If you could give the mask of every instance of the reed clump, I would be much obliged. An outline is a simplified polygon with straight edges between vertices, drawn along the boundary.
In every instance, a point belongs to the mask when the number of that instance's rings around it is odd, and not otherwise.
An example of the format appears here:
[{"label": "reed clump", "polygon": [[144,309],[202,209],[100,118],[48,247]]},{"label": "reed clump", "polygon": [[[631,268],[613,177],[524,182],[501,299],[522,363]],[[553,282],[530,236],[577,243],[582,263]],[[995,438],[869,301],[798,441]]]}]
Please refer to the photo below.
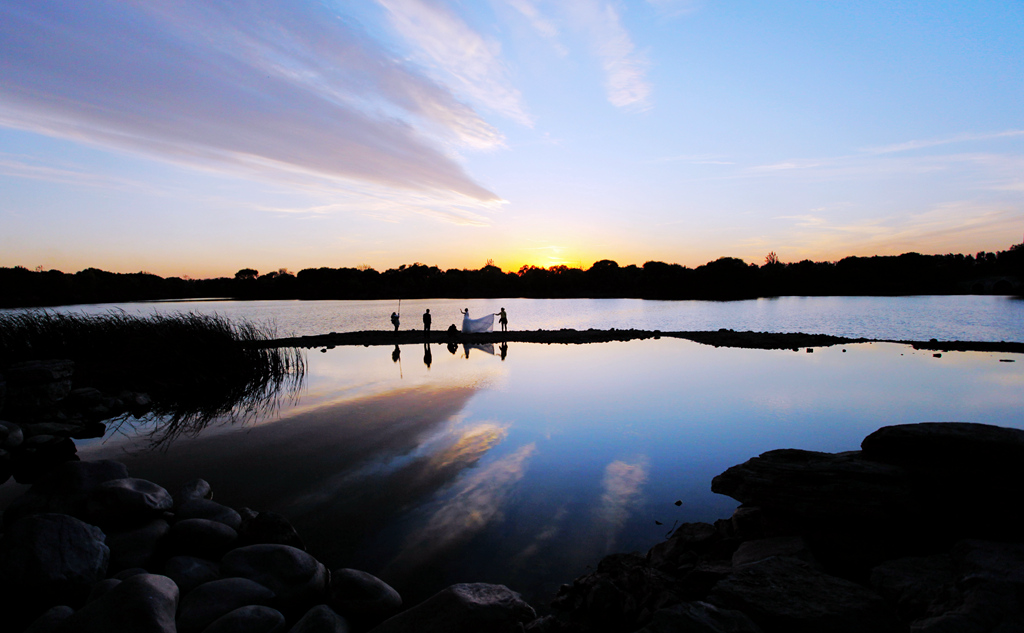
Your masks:
[{"label": "reed clump", "polygon": [[260,344],[277,336],[274,326],[243,320],[230,320],[222,316],[192,313],[133,315],[120,310],[94,315],[34,310],[0,314],[0,367],[26,360],[70,359],[75,362],[74,384],[116,393],[122,390],[145,392],[153,399],[154,412],[168,417],[175,434],[196,430],[217,416],[233,414],[247,417],[274,402],[281,391],[296,390],[303,378],[306,364],[299,349],[266,347]]}]

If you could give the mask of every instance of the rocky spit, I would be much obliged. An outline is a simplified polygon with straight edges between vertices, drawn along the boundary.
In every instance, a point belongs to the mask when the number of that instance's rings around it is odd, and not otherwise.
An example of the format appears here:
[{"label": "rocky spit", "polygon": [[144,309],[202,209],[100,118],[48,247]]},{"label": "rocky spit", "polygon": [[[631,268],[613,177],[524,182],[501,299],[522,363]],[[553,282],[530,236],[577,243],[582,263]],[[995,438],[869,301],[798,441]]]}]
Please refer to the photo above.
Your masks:
[{"label": "rocky spit", "polygon": [[405,605],[396,590],[365,571],[324,566],[282,515],[219,504],[205,480],[195,478],[173,494],[155,483],[131,477],[124,465],[114,461],[78,462],[72,438],[114,410],[146,406],[143,394],[104,395],[94,390],[72,394],[66,360],[9,369],[0,383],[0,418],[0,453],[0,481],[12,476],[32,487],[3,511],[0,541],[0,630],[31,633],[111,631],[168,633],[473,632],[589,633],[593,632],[692,633],[858,632],[1007,633],[1024,629],[1024,514],[1014,514],[1024,495],[1024,431],[971,423],[927,423],[884,427],[865,438],[859,451],[832,454],[790,449],[771,451],[729,469],[710,482],[713,490],[742,502],[733,515],[714,524],[686,523],[645,553],[614,554],[603,559],[594,571],[563,586],[541,615],[507,586],[480,583],[454,584],[418,605]]}]

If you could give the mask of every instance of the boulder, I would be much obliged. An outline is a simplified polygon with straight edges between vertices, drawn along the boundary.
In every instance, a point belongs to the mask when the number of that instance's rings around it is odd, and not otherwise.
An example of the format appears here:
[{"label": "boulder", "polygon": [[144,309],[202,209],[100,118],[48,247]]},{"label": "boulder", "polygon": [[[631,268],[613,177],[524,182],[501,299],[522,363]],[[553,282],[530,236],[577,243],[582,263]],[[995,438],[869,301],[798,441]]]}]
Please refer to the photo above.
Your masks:
[{"label": "boulder", "polygon": [[172,497],[165,489],[154,483],[146,480],[134,478],[126,478],[107,481],[96,486],[89,495],[87,505],[88,514],[97,525],[122,527],[141,524],[160,517],[162,513],[171,509],[173,505]]},{"label": "boulder", "polygon": [[656,611],[653,615],[649,624],[635,633],[762,633],[762,629],[743,613],[726,609],[722,609],[708,603],[698,602],[686,602]]},{"label": "boulder", "polygon": [[803,538],[798,536],[791,537],[775,537],[746,541],[739,545],[732,557],[732,565],[735,567],[760,561],[775,556],[784,556],[801,560],[813,566],[817,566],[814,556]]},{"label": "boulder", "polygon": [[872,570],[870,580],[872,588],[891,604],[895,605],[899,617],[906,622],[937,616],[951,609],[949,605],[959,601],[959,592],[956,587],[957,575],[952,559],[947,553],[923,557],[909,557],[887,561]]},{"label": "boulder", "polygon": [[265,605],[274,598],[274,592],[259,583],[243,578],[225,578],[200,585],[184,596],[182,600],[177,624],[179,633],[200,633],[217,619],[241,607],[257,605]]},{"label": "boulder", "polygon": [[175,500],[177,505],[182,505],[191,501],[203,499],[212,499],[212,493],[211,486],[207,481],[200,478],[196,478],[189,481],[182,485]]},{"label": "boulder", "polygon": [[110,569],[116,571],[131,568],[149,568],[157,557],[165,538],[172,529],[165,519],[156,519],[138,528],[108,532],[106,542],[111,551]]},{"label": "boulder", "polygon": [[287,633],[348,633],[350,629],[345,619],[326,605],[317,605],[305,613]]},{"label": "boulder", "polygon": [[96,600],[121,583],[121,579],[107,578],[94,584],[90,593],[86,600],[87,604]]},{"label": "boulder", "polygon": [[201,558],[190,556],[174,556],[166,561],[164,568],[164,574],[172,579],[178,586],[183,596],[189,594],[195,587],[214,580],[220,579],[220,567],[219,563]]},{"label": "boulder", "polygon": [[175,614],[178,601],[178,588],[170,579],[163,576],[148,574],[140,574],[126,579],[63,621],[58,629],[58,633],[108,633],[112,631],[130,631],[134,633],[175,633]]},{"label": "boulder", "polygon": [[368,628],[396,614],[402,608],[402,599],[398,592],[382,580],[366,572],[341,567],[331,573],[329,606],[335,611],[362,628]]},{"label": "boulder", "polygon": [[237,540],[237,532],[223,523],[199,518],[192,518],[178,521],[171,527],[170,532],[169,545],[173,554],[197,556],[212,559],[218,559],[234,545]]},{"label": "boulder", "polygon": [[775,557],[737,568],[726,578],[716,583],[706,601],[720,608],[742,611],[767,633],[816,633],[821,631],[858,633],[868,631],[878,633],[902,631],[903,627],[893,610],[880,596],[855,583],[819,572],[803,561],[785,557]]},{"label": "boulder", "polygon": [[285,618],[279,611],[262,605],[251,605],[236,609],[220,617],[204,629],[202,633],[284,633],[288,630]]},{"label": "boulder", "polygon": [[447,633],[453,631],[486,631],[496,633],[512,633],[521,631],[523,626],[536,618],[536,613],[530,605],[523,601],[519,594],[502,585],[474,583],[452,585],[419,604],[387,620],[373,629],[373,633]]},{"label": "boulder", "polygon": [[221,572],[224,577],[238,577],[250,579],[263,585],[277,594],[279,604],[287,616],[292,611],[305,612],[309,607],[324,601],[327,596],[329,575],[325,567],[310,554],[291,546],[272,544],[262,544],[237,548],[227,553],[221,560]]},{"label": "boulder", "polygon": [[1024,430],[1001,427],[986,424],[945,422],[894,425],[881,428],[867,436],[861,443],[863,459],[918,469],[953,470],[966,474],[981,471],[989,472],[995,469],[1009,469],[1017,473],[1024,473]]},{"label": "boulder", "polygon": [[87,596],[93,584],[104,577],[109,563],[109,549],[104,542],[106,536],[99,528],[85,523],[71,516],[59,514],[43,514],[24,518],[11,525],[0,544],[0,579],[12,590],[31,593],[37,597],[45,596],[54,604],[77,604]]},{"label": "boulder", "polygon": [[0,433],[2,433],[2,439],[0,439],[0,448],[11,450],[19,447],[24,439],[24,433],[20,426],[14,423],[0,419]]},{"label": "boulder", "polygon": [[23,633],[54,633],[58,629],[62,622],[72,615],[74,611],[71,607],[64,605],[59,605],[49,609],[27,627]]},{"label": "boulder", "polygon": [[197,518],[217,521],[226,525],[236,531],[241,527],[242,519],[238,512],[231,508],[224,505],[205,498],[200,498],[182,502],[175,511],[175,520],[181,520]]},{"label": "boulder", "polygon": [[240,545],[265,544],[277,544],[290,546],[305,551],[305,545],[295,529],[284,516],[273,512],[259,512],[253,517],[244,517],[239,531]]},{"label": "boulder", "polygon": [[71,381],[74,370],[74,362],[70,360],[36,360],[11,364],[5,372],[6,388],[5,410],[14,413],[28,413],[53,407],[71,392]]}]

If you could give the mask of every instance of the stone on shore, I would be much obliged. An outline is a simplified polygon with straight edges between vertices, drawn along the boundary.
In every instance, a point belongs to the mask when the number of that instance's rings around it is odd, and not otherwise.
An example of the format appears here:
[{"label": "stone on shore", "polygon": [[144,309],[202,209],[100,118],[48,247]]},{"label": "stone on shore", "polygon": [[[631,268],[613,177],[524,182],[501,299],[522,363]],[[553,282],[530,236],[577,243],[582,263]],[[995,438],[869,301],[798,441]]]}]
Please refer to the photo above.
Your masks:
[{"label": "stone on shore", "polygon": [[203,633],[285,633],[287,626],[285,618],[280,612],[270,607],[259,605],[251,605],[236,609],[222,616],[203,629]]},{"label": "stone on shore", "polygon": [[214,560],[219,558],[234,546],[238,538],[235,530],[221,522],[197,518],[192,518],[178,521],[170,528],[169,546],[174,554],[198,556]]},{"label": "stone on shore", "polygon": [[197,478],[189,481],[182,485],[176,498],[175,497],[176,505],[180,506],[192,501],[212,498],[212,490],[210,485],[205,479]]},{"label": "stone on shore", "polygon": [[241,607],[258,605],[265,606],[275,597],[274,592],[261,584],[244,578],[224,578],[200,585],[184,596],[181,601],[181,606],[177,625],[180,633],[200,633],[217,619]]},{"label": "stone on shore", "polygon": [[335,611],[362,628],[369,628],[396,614],[402,607],[402,598],[396,590],[382,580],[366,572],[353,569],[343,568],[332,571],[331,577],[329,606]]},{"label": "stone on shore", "polygon": [[189,594],[195,587],[211,581],[221,579],[219,563],[198,557],[188,556],[174,556],[166,561],[164,565],[164,574],[172,579],[178,585],[183,596]]},{"label": "stone on shore", "polygon": [[110,569],[118,571],[131,568],[148,568],[156,559],[163,543],[172,528],[165,519],[156,519],[140,527],[131,529],[108,532],[106,542],[111,552]]},{"label": "stone on shore", "polygon": [[743,613],[718,607],[704,602],[697,601],[683,603],[659,610],[654,613],[649,624],[635,633],[763,633],[761,628]]},{"label": "stone on shore", "polygon": [[519,594],[502,585],[478,583],[452,585],[423,602],[387,620],[373,629],[373,633],[447,633],[453,631],[486,631],[496,633],[515,633],[521,631],[524,625],[536,619],[536,611],[523,600]]},{"label": "stone on shore", "polygon": [[90,493],[87,504],[90,517],[99,526],[124,527],[141,524],[161,516],[163,512],[171,510],[173,503],[171,495],[162,487],[152,482],[136,478],[126,478],[107,481],[96,486]]},{"label": "stone on shore", "polygon": [[43,514],[22,518],[9,528],[0,544],[0,580],[9,590],[31,594],[31,598],[43,598],[53,604],[76,604],[87,596],[94,583],[104,578],[109,562],[110,553],[102,530],[73,517],[60,514]]},{"label": "stone on shore", "polygon": [[327,596],[329,574],[324,565],[307,553],[291,546],[272,544],[261,544],[237,548],[225,554],[221,561],[221,572],[224,577],[237,577],[250,579],[263,585],[277,594],[277,603],[286,614],[297,611],[303,612],[313,605],[323,602]]},{"label": "stone on shore", "polygon": [[861,633],[867,631],[874,633],[898,632],[904,630],[892,608],[878,595],[855,583],[822,573],[800,560],[784,557],[775,557],[737,568],[728,577],[717,583],[708,596],[707,601],[720,608],[742,611],[767,633],[817,633],[823,631],[838,633]]},{"label": "stone on shore", "polygon": [[287,633],[349,633],[350,628],[345,619],[326,605],[317,605],[305,613]]},{"label": "stone on shore", "polygon": [[231,508],[224,505],[205,498],[188,500],[177,506],[174,517],[177,521],[196,518],[217,521],[226,525],[236,531],[241,527],[242,519],[238,512]]},{"label": "stone on shore", "polygon": [[108,633],[115,631],[138,633],[176,633],[175,616],[179,594],[177,586],[167,577],[150,574],[139,574],[126,579],[63,621],[57,629],[57,633]]},{"label": "stone on shore", "polygon": [[64,605],[59,605],[51,608],[30,624],[29,627],[22,633],[55,633],[63,621],[70,617],[75,612],[71,607]]},{"label": "stone on shore", "polygon": [[295,529],[285,517],[277,513],[266,511],[257,513],[253,516],[249,516],[249,512],[242,514],[242,524],[239,530],[240,545],[266,544],[277,544],[290,546],[305,551],[305,545]]}]

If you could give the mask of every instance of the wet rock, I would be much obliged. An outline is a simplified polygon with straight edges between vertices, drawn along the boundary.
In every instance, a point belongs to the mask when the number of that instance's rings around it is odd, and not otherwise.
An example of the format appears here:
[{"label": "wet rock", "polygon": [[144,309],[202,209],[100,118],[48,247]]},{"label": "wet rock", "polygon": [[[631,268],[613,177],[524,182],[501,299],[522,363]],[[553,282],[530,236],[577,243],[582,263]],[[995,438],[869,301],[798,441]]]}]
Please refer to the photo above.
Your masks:
[{"label": "wet rock", "polygon": [[802,537],[796,536],[792,537],[774,537],[743,542],[732,555],[732,563],[734,567],[757,562],[775,556],[784,556],[801,560],[813,566],[817,566],[815,559],[806,542]]},{"label": "wet rock", "polygon": [[221,572],[223,576],[247,578],[263,585],[277,594],[278,603],[286,614],[297,611],[303,612],[313,605],[323,602],[327,596],[329,575],[325,567],[311,555],[294,547],[274,544],[261,544],[237,548],[227,553],[221,560]]},{"label": "wet rock", "polygon": [[179,491],[176,500],[176,505],[183,505],[191,501],[212,498],[212,492],[210,484],[205,479],[197,478],[189,481],[184,484]]},{"label": "wet rock", "polygon": [[423,602],[387,620],[374,629],[374,633],[445,633],[451,631],[485,631],[497,633],[512,633],[522,630],[523,625],[536,619],[536,613],[530,605],[523,601],[519,594],[502,585],[474,583],[452,585]]},{"label": "wet rock", "polygon": [[35,620],[29,626],[23,633],[55,633],[62,623],[75,612],[71,607],[64,605],[52,607]]},{"label": "wet rock", "polygon": [[29,491],[12,501],[4,513],[4,524],[9,525],[21,518],[35,514],[55,513],[66,514],[85,520],[89,519],[86,504],[88,492],[104,481],[128,477],[128,471],[122,463],[106,460],[92,462],[88,461],[67,461],[58,465],[37,479]]},{"label": "wet rock", "polygon": [[312,608],[290,629],[288,633],[348,633],[350,628],[346,620],[326,605],[319,605]]},{"label": "wet rock", "polygon": [[23,431],[19,425],[4,420],[0,420],[0,448],[11,450],[19,447],[23,441],[24,437]]},{"label": "wet rock", "polygon": [[106,542],[111,551],[110,570],[121,570],[131,568],[149,568],[158,556],[163,542],[171,530],[171,526],[164,519],[156,519],[141,527],[128,530],[108,532]]},{"label": "wet rock", "polygon": [[253,517],[247,519],[243,517],[242,525],[239,531],[241,545],[264,544],[277,544],[290,546],[305,551],[305,545],[295,529],[285,517],[277,513],[271,512],[259,512]]},{"label": "wet rock", "polygon": [[959,601],[959,593],[955,586],[957,577],[951,557],[945,553],[924,557],[908,557],[885,562],[872,570],[870,579],[872,588],[890,603],[895,605],[899,617],[906,622],[937,616],[952,609],[951,605]]},{"label": "wet rock", "polygon": [[107,481],[96,486],[89,495],[87,504],[89,515],[98,526],[122,526],[137,525],[160,517],[163,512],[171,509],[173,505],[172,497],[165,489],[154,483],[142,479],[127,478]]},{"label": "wet rock", "polygon": [[722,536],[714,525],[706,523],[685,523],[678,527],[669,538],[654,546],[647,552],[647,560],[654,567],[660,570],[671,572],[678,570],[682,566],[691,565],[717,552],[721,549]]},{"label": "wet rock", "polygon": [[145,568],[137,567],[133,567],[124,569],[110,577],[120,580],[123,580],[132,576],[136,575],[149,573]]},{"label": "wet rock", "polygon": [[894,612],[878,595],[857,584],[819,572],[802,561],[784,557],[775,557],[757,563],[740,567],[714,587],[706,601],[720,608],[737,610],[746,614],[767,633],[780,632],[792,633],[829,631],[837,633],[870,631],[878,633],[903,630]]},{"label": "wet rock", "polygon": [[236,531],[223,523],[199,518],[193,518],[177,521],[170,529],[170,548],[174,554],[196,556],[213,559],[218,559],[234,545],[238,538]]},{"label": "wet rock", "polygon": [[205,498],[200,498],[187,501],[178,506],[175,514],[176,520],[181,520],[197,518],[220,522],[236,531],[241,527],[242,519],[238,512],[231,508],[224,505]]},{"label": "wet rock", "polygon": [[122,582],[120,579],[108,578],[94,584],[86,600],[86,603],[91,603],[98,599]]},{"label": "wet rock", "polygon": [[178,586],[182,595],[186,595],[199,585],[220,579],[220,564],[215,562],[201,558],[190,556],[175,556],[167,560],[164,566],[164,574],[172,579]]},{"label": "wet rock", "polygon": [[366,572],[345,568],[333,570],[331,576],[329,605],[335,611],[362,628],[368,628],[394,615],[402,608],[402,598],[398,592],[382,580]]},{"label": "wet rock", "polygon": [[130,631],[134,633],[176,633],[174,618],[178,600],[178,587],[167,577],[149,574],[141,574],[126,579],[99,598],[84,607],[62,622],[57,633],[108,633],[112,631]]},{"label": "wet rock", "polygon": [[204,629],[202,633],[285,633],[287,626],[284,616],[278,611],[267,606],[253,605],[236,609],[220,617]]},{"label": "wet rock", "polygon": [[636,554],[614,554],[604,558],[598,565],[596,571],[576,579],[569,585],[563,585],[551,605],[552,609],[571,622],[620,630],[632,630],[646,624],[644,619],[659,608],[682,601],[683,596],[678,593],[678,579],[652,567],[643,556]]},{"label": "wet rock", "polygon": [[762,633],[762,629],[743,613],[726,609],[722,609],[710,604],[699,602],[687,602],[657,611],[653,615],[649,624],[635,633]]},{"label": "wet rock", "polygon": [[89,592],[93,584],[104,577],[109,563],[109,553],[102,530],[70,516],[58,514],[43,514],[24,518],[11,525],[0,544],[0,582],[7,584],[9,589],[21,593],[31,593],[35,597],[45,597],[52,604],[78,604]]},{"label": "wet rock", "polygon": [[275,597],[274,592],[259,583],[243,578],[225,578],[200,585],[183,597],[177,624],[180,633],[200,633],[217,619],[241,607],[257,605],[265,605]]},{"label": "wet rock", "polygon": [[896,465],[923,468],[953,469],[964,473],[1007,468],[1017,472],[1024,472],[1024,430],[973,423],[923,423],[886,426],[868,435],[861,444],[864,459]]}]

